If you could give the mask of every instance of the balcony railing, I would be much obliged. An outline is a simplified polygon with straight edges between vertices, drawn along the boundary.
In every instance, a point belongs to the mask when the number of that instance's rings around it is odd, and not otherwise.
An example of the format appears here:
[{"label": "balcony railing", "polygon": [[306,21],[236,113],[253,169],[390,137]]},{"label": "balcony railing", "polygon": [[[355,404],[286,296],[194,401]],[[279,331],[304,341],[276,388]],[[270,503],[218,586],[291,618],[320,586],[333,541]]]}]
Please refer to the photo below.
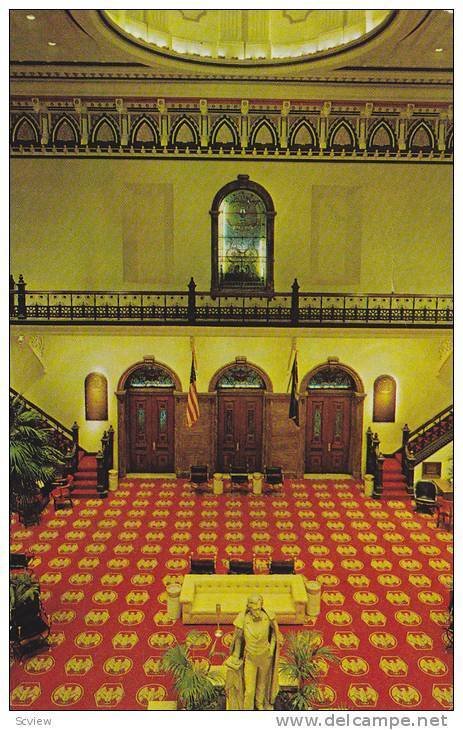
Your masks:
[{"label": "balcony railing", "polygon": [[300,292],[297,280],[293,283],[291,292],[257,295],[249,293],[213,296],[210,292],[196,291],[196,283],[191,278],[187,291],[58,291],[26,290],[24,279],[20,276],[18,282],[10,281],[10,322],[26,324],[100,324],[230,326],[248,325],[278,327],[429,328],[451,328],[453,324],[453,297],[449,295],[386,294],[316,293]]}]

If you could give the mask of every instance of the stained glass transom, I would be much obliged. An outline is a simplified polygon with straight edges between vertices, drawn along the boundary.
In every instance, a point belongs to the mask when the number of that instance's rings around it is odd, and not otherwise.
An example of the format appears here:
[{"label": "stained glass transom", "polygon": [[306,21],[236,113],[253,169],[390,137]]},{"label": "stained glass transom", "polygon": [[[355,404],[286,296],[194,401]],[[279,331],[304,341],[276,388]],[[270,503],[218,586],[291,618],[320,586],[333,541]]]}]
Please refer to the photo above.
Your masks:
[{"label": "stained glass transom", "polygon": [[221,286],[264,286],[266,281],[267,263],[266,253],[267,225],[266,209],[263,200],[255,192],[248,190],[239,190],[230,193],[224,198],[219,208],[218,229],[218,243],[219,277]]},{"label": "stained glass transom", "polygon": [[338,368],[326,368],[316,373],[310,380],[308,384],[308,388],[313,389],[325,389],[329,388],[338,389],[344,389],[355,390],[355,384],[352,377],[344,371]]},{"label": "stained glass transom", "polygon": [[171,375],[167,371],[160,367],[152,366],[145,366],[139,368],[132,373],[126,381],[126,388],[169,388],[174,387],[174,382]]},{"label": "stained glass transom", "polygon": [[237,365],[229,368],[219,379],[217,383],[217,388],[220,389],[245,388],[256,388],[265,389],[265,382],[258,372],[249,366]]}]

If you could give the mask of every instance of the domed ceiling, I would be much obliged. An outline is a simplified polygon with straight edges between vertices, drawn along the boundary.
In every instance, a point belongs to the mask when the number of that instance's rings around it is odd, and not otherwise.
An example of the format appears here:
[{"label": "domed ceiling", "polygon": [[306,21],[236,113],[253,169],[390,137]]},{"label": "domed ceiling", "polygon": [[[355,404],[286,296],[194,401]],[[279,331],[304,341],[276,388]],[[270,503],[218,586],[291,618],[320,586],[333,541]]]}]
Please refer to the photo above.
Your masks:
[{"label": "domed ceiling", "polygon": [[352,47],[377,34],[388,24],[395,12],[389,10],[191,10],[106,10],[101,12],[111,28],[133,43],[158,54],[201,63],[224,64],[232,66],[270,65],[315,59]]}]

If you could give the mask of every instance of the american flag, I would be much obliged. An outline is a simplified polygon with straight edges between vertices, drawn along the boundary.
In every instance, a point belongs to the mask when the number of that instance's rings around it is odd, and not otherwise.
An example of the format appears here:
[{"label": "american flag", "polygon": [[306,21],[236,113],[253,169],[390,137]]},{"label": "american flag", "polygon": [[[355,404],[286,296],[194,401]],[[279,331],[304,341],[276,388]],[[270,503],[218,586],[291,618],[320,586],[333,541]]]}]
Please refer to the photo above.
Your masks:
[{"label": "american flag", "polygon": [[190,377],[190,382],[187,401],[186,418],[188,427],[192,427],[199,417],[199,405],[196,384],[196,379],[195,356],[193,351],[192,355],[192,359]]}]

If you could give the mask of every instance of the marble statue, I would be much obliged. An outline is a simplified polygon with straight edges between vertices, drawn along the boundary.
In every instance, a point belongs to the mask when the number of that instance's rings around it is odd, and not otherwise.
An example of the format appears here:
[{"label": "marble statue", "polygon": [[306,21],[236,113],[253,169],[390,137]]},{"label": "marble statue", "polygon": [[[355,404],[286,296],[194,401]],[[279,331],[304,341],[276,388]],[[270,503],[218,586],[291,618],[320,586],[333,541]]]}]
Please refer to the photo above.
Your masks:
[{"label": "marble statue", "polygon": [[263,598],[259,595],[253,595],[247,598],[246,610],[240,612],[234,622],[235,630],[231,646],[231,656],[224,662],[228,670],[225,685],[227,700],[227,709],[252,710],[267,710],[272,709],[278,690],[278,669],[279,649],[283,638],[279,631],[274,612],[263,607]]}]

